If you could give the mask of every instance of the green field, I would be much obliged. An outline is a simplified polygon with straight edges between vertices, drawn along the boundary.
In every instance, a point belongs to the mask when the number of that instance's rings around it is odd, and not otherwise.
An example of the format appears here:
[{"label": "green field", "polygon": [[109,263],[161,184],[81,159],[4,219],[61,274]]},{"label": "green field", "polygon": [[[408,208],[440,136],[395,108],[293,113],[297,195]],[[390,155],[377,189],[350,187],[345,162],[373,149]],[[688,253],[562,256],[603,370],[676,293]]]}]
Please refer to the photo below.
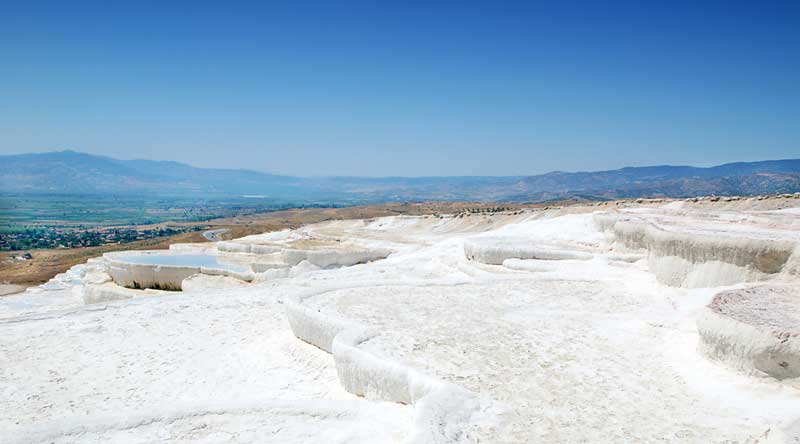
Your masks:
[{"label": "green field", "polygon": [[[297,203],[253,197],[217,198],[213,199],[151,197],[94,195],[36,194],[0,194],[0,251],[11,251],[53,248],[78,248],[117,243],[126,243],[205,229],[203,222],[213,219],[246,215],[292,208],[334,206],[315,203]],[[180,224],[154,225],[171,221]]]},{"label": "green field", "polygon": [[325,207],[336,205],[321,203],[300,203],[259,198],[247,198],[243,197],[204,199],[180,197],[171,198],[161,197],[114,196],[104,195],[18,194],[0,194],[0,233],[16,232],[24,229],[50,227],[83,229],[85,228],[152,224],[171,221],[178,222],[200,222],[215,218],[237,216],[300,207]]}]

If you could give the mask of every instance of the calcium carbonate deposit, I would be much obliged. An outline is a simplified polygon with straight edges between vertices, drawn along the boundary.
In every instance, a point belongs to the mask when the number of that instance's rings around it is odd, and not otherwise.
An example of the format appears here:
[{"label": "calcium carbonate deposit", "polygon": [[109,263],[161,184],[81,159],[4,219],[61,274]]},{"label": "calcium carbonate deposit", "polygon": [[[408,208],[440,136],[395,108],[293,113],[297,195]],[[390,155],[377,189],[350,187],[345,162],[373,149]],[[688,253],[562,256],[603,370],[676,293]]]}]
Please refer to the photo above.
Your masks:
[{"label": "calcium carbonate deposit", "polygon": [[[0,299],[0,443],[136,442],[487,443],[799,443],[800,435],[800,199],[790,197],[622,202],[527,211],[335,221],[212,244],[174,245],[169,252],[136,253],[177,257],[141,260],[114,253],[77,266],[40,287]],[[205,257],[203,264],[183,264],[183,257]]]}]

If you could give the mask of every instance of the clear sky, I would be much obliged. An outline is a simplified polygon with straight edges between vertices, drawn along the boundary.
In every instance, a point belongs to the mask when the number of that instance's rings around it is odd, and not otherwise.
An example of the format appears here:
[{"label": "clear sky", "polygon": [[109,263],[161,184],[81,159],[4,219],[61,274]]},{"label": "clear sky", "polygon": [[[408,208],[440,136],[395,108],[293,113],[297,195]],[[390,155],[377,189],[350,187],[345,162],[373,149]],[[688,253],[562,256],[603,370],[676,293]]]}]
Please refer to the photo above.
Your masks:
[{"label": "clear sky", "polygon": [[233,167],[296,175],[516,175],[558,170],[600,170],[630,165],[669,164],[709,165],[731,161],[800,157],[800,0],[732,2],[523,2],[224,2],[1,2],[0,7],[0,154],[70,149],[116,157],[176,160],[199,166]]}]

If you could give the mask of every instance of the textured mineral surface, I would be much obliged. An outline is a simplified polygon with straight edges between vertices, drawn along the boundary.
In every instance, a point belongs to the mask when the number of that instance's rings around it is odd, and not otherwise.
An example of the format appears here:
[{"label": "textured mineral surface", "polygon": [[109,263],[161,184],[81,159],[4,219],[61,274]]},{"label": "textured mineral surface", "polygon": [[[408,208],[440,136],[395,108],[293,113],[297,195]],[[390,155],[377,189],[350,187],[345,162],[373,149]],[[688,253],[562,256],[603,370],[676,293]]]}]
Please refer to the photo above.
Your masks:
[{"label": "textured mineral surface", "polygon": [[[0,299],[0,442],[197,442],[630,443],[792,443],[800,440],[799,330],[800,308],[800,199],[743,199],[617,202],[542,210],[334,221],[206,245],[174,245],[169,255],[203,254],[248,269],[244,275],[205,267],[188,276],[164,275],[184,291],[126,288],[113,280],[115,257],[94,258],[42,286]],[[156,267],[147,276],[160,280]]]}]

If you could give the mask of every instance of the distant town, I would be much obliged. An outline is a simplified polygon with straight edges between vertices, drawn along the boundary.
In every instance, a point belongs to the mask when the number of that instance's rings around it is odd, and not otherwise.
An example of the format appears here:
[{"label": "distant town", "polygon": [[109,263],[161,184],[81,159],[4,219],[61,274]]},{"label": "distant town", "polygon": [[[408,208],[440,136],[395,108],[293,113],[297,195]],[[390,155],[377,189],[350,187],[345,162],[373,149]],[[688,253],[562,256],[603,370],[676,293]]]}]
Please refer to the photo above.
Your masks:
[{"label": "distant town", "polygon": [[191,231],[198,231],[203,228],[199,226],[191,226],[189,227],[170,227],[147,229],[121,228],[89,229],[34,228],[11,233],[0,233],[0,251],[16,251],[34,249],[62,249],[98,246],[108,244],[119,244],[160,237],[174,235]]}]

